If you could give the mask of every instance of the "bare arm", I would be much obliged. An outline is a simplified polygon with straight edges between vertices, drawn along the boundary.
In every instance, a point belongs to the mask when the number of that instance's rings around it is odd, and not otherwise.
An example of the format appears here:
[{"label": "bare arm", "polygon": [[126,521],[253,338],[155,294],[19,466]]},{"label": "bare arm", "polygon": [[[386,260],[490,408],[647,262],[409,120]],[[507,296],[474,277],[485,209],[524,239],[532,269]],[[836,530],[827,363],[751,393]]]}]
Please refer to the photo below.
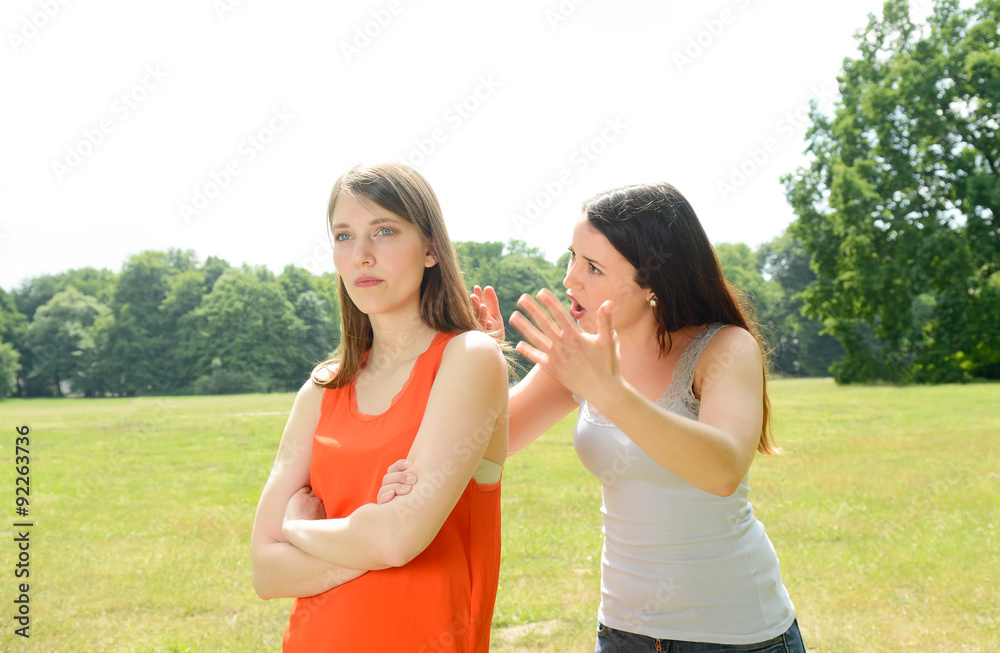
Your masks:
[{"label": "bare arm", "polygon": [[260,597],[266,599],[282,597],[304,597],[316,595],[362,575],[365,571],[340,567],[303,552],[288,542],[281,532],[282,521],[289,501],[294,494],[309,483],[309,471],[313,434],[318,423],[323,390],[309,380],[298,392],[283,433],[275,461],[258,503],[251,539],[254,587]]},{"label": "bare arm", "polygon": [[345,518],[316,521],[291,519],[285,522],[283,531],[288,540],[307,553],[339,565],[372,569],[402,566],[421,553],[437,534],[468,484],[480,460],[485,456],[500,463],[506,456],[507,417],[506,364],[494,341],[481,332],[469,332],[456,337],[446,347],[438,374],[433,385],[423,419],[408,456],[412,462],[411,472],[425,480],[427,489],[400,497],[390,504],[365,504]]},{"label": "bare arm", "polygon": [[[540,368],[535,365],[523,379],[509,391],[510,407],[509,455],[519,451],[539,437],[572,411],[577,405],[570,391]],[[483,289],[477,285],[469,298],[481,324],[494,338],[502,340],[504,336],[504,322],[499,307],[497,295],[491,285]]]},{"label": "bare arm", "polygon": [[536,364],[523,379],[510,390],[510,438],[509,455],[516,453],[533,442],[578,407],[572,393]]},{"label": "bare arm", "polygon": [[732,495],[748,470],[759,442],[762,421],[763,364],[759,348],[751,333],[737,327],[728,327],[717,333],[699,360],[696,382],[701,401],[699,420],[693,420],[662,409],[641,395],[622,378],[612,330],[610,301],[598,308],[598,334],[582,333],[551,293],[542,290],[538,298],[549,310],[553,319],[547,318],[535,301],[525,295],[518,303],[533,319],[534,324],[518,314],[511,321],[528,339],[518,345],[518,350],[548,372],[554,378],[584,397],[656,462],[699,489],[722,496]]},{"label": "bare arm", "polygon": [[751,465],[761,436],[763,379],[763,363],[758,345],[750,333],[738,327],[726,327],[714,336],[699,360],[695,386],[700,386],[700,409],[697,421],[667,411],[651,402],[626,384],[616,393],[601,399],[596,408],[623,431],[651,458],[695,487],[720,496],[728,496],[735,492]]}]

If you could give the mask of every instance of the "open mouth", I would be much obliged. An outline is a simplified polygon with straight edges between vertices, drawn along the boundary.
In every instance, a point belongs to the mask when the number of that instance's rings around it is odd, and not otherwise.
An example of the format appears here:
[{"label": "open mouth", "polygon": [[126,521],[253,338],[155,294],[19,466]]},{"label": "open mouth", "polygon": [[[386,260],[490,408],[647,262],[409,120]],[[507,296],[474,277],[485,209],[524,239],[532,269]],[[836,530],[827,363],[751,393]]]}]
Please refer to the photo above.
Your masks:
[{"label": "open mouth", "polygon": [[572,318],[578,320],[585,314],[586,310],[575,298],[571,297],[570,298],[572,301],[572,305],[569,312]]}]

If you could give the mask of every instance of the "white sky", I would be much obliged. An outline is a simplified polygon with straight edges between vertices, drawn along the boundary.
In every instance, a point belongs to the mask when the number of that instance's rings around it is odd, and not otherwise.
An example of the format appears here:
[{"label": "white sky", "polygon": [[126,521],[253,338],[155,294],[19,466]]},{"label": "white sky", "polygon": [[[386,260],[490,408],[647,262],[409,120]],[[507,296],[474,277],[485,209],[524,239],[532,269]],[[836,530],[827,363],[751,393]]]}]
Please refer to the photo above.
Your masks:
[{"label": "white sky", "polygon": [[[201,259],[217,255],[233,263],[265,264],[277,273],[289,262],[318,273],[332,269],[324,224],[328,193],[336,177],[358,161],[405,160],[416,166],[437,190],[453,240],[526,240],[554,261],[565,248],[582,200],[602,190],[629,183],[669,181],[688,196],[713,242],[745,242],[753,246],[779,235],[793,218],[778,178],[802,165],[807,102],[814,97],[829,111],[843,58],[857,53],[852,36],[883,3],[879,0],[846,0],[836,3],[782,0],[656,1],[567,0],[489,2],[383,0],[349,3],[204,0],[173,2],[6,0],[0,14],[0,83],[4,89],[0,195],[0,287],[10,290],[31,276],[89,266],[119,270],[129,255],[148,249],[193,248]],[[734,166],[745,166],[751,174],[727,193]],[[195,205],[197,191],[214,196]],[[202,209],[183,216],[181,204]],[[923,16],[931,3],[914,2]],[[214,194],[213,176],[226,186]],[[543,208],[527,212],[531,199]]]}]

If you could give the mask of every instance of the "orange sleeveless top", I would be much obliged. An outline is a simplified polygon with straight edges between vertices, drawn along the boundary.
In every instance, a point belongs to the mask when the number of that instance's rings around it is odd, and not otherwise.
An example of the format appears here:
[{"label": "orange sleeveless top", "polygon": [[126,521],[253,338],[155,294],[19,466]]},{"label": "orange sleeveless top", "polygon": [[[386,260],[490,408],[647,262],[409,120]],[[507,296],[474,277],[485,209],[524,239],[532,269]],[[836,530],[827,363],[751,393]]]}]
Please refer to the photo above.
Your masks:
[{"label": "orange sleeveless top", "polygon": [[[402,567],[374,571],[317,596],[296,599],[284,637],[283,651],[300,653],[394,651],[404,653],[487,652],[498,580],[500,557],[500,484],[482,485],[471,479],[435,538],[422,553]],[[410,377],[385,413],[373,417],[357,412],[353,381],[344,387],[324,390],[320,420],[314,434],[311,462],[311,486],[315,495],[323,501],[328,518],[345,517],[365,503],[374,503],[388,465],[406,457],[423,418],[429,394],[441,362],[443,350],[454,335],[439,333],[413,366]]]}]

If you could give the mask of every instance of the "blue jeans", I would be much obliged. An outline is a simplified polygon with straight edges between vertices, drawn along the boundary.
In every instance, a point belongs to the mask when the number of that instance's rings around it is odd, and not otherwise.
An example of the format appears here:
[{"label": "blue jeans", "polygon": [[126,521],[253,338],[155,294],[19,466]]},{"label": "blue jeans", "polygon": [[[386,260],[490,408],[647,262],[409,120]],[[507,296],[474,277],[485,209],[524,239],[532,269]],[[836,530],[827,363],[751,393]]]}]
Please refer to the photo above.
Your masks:
[{"label": "blue jeans", "polygon": [[739,651],[761,653],[806,653],[797,624],[796,619],[788,630],[783,634],[770,640],[753,644],[741,645],[730,645],[658,639],[610,628],[599,623],[595,653],[730,653]]}]

